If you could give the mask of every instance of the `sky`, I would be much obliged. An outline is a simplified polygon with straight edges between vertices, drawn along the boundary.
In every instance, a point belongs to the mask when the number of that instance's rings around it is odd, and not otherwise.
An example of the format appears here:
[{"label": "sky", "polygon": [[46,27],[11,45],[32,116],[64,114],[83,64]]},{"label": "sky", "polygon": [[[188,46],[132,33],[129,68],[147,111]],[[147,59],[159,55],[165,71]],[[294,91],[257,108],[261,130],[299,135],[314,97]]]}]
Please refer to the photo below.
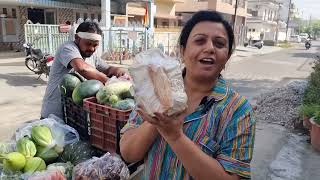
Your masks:
[{"label": "sky", "polygon": [[320,19],[320,0],[292,0],[292,1],[296,6],[299,9],[300,13],[303,13],[302,16],[305,19],[309,19],[311,14],[311,18],[314,19]]}]

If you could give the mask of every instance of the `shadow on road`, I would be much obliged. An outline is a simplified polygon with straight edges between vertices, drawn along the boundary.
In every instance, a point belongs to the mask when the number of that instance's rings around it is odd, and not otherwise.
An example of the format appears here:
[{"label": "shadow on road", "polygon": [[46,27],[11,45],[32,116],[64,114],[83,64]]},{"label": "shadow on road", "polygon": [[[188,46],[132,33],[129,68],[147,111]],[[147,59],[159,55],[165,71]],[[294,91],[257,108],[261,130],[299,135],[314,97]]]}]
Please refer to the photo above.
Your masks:
[{"label": "shadow on road", "polygon": [[47,85],[47,82],[41,79],[41,78],[37,80],[37,77],[33,76],[29,76],[31,75],[28,73],[10,73],[6,74],[0,74],[0,80],[2,79],[6,80],[6,83],[11,86],[30,86],[32,87],[43,86]]},{"label": "shadow on road", "polygon": [[249,100],[251,100],[256,96],[268,89],[272,87],[277,81],[269,80],[265,79],[257,80],[239,79],[228,79],[229,82],[231,82],[232,86],[236,91],[242,95],[246,96]]},{"label": "shadow on road", "polygon": [[319,53],[311,53],[307,51],[304,53],[293,53],[292,55],[293,57],[304,58],[315,58],[315,57],[320,55]]},{"label": "shadow on road", "polygon": [[11,62],[9,63],[0,63],[0,67],[3,66],[25,66],[25,63],[23,62]]}]

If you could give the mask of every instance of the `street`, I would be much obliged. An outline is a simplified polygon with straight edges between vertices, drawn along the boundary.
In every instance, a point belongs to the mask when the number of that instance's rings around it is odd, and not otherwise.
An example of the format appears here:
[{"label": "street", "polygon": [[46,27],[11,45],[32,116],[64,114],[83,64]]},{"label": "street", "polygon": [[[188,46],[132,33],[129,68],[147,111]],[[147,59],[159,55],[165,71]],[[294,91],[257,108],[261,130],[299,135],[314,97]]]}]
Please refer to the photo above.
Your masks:
[{"label": "street", "polygon": [[[320,154],[312,149],[309,143],[307,143],[307,137],[293,133],[279,125],[258,122],[256,129],[255,149],[254,150],[252,165],[252,179],[257,180],[317,180],[320,176],[318,169],[320,166]],[[232,84],[239,93],[248,97],[254,105],[255,101],[254,97],[261,93],[271,89],[285,84],[293,80],[306,79],[310,73],[313,57],[320,51],[320,42],[313,42],[313,48],[307,51],[302,44],[292,49],[286,49],[279,51],[262,55],[258,55],[229,64],[226,69],[225,76]]]},{"label": "street", "polygon": [[[313,47],[307,51],[302,43],[290,49],[277,49],[263,53],[264,47],[259,51],[248,48],[244,48],[238,49],[237,56],[233,57],[228,64],[223,74],[240,94],[247,96],[252,103],[256,103],[254,97],[267,90],[297,79],[303,79],[307,78],[311,71],[312,59],[320,49],[320,42],[313,42]],[[315,152],[306,141],[306,137],[301,135],[297,135],[278,125],[262,123],[260,121],[257,125],[255,144],[254,157],[252,164],[253,179],[258,180],[270,179],[275,180],[314,180],[319,179],[320,175],[318,168],[320,165],[320,154]],[[0,52],[0,110],[2,125],[0,131],[0,140],[9,139],[12,135],[17,127],[23,122],[39,118],[42,98],[46,87],[47,79],[43,75],[38,81],[36,76],[25,67],[24,62],[23,54],[19,53],[4,53]],[[250,56],[245,55],[251,52]]]}]

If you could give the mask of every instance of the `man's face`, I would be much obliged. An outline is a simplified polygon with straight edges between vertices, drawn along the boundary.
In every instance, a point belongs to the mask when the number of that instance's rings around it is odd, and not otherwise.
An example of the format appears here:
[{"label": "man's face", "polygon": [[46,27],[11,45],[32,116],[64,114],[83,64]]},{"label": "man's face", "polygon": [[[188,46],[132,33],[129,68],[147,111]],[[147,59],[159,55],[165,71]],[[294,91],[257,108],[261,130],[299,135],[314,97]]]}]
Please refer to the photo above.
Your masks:
[{"label": "man's face", "polygon": [[87,58],[91,56],[96,50],[99,44],[99,41],[95,41],[86,39],[83,39],[77,36],[76,37],[76,42],[80,50],[80,52],[83,58]]}]

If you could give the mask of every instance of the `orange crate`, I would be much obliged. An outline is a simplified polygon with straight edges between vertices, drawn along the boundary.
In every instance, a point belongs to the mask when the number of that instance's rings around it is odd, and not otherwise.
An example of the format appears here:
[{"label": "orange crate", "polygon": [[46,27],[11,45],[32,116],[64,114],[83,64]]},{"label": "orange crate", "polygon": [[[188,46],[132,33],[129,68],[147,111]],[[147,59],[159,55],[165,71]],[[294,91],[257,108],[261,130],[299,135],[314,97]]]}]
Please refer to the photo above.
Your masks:
[{"label": "orange crate", "polygon": [[121,128],[126,124],[130,114],[132,110],[125,111],[116,109],[109,106],[105,105],[98,104],[95,96],[90,98],[84,99],[84,109],[89,113],[90,125],[89,131],[90,137],[90,141],[92,145],[104,151],[111,152],[120,153],[119,147],[120,135]]}]

